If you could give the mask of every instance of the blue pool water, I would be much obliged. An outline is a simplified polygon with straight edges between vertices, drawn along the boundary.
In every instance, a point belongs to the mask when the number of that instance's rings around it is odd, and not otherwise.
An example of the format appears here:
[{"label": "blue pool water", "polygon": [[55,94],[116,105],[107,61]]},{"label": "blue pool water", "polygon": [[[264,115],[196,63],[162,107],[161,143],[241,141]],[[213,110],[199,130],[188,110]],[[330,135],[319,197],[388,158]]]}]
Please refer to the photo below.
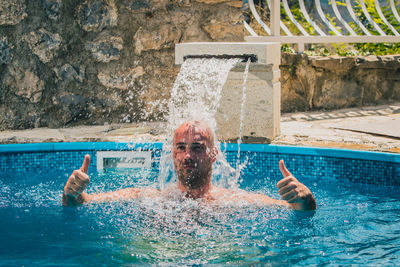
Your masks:
[{"label": "blue pool water", "polygon": [[[392,266],[400,264],[400,198],[399,155],[355,152],[342,150],[325,150],[270,146],[244,146],[241,159],[248,162],[242,173],[240,188],[265,194],[278,198],[276,184],[281,178],[277,164],[279,159],[284,158],[288,169],[313,192],[317,200],[318,208],[317,212],[297,212],[283,208],[253,206],[240,203],[231,203],[223,206],[191,200],[178,200],[169,198],[83,205],[76,207],[62,207],[61,202],[62,189],[71,171],[81,165],[84,154],[92,154],[92,162],[89,171],[91,181],[88,192],[100,192],[134,186],[158,186],[157,176],[160,144],[153,144],[147,148],[140,145],[140,149],[152,149],[152,169],[118,170],[113,169],[97,172],[96,167],[96,151],[114,149],[138,149],[137,145],[89,143],[85,144],[52,144],[25,146],[0,146],[0,266],[14,266],[57,265],[66,266],[152,264],[227,264],[314,265],[381,265]],[[236,161],[235,147],[228,146],[225,153],[229,162],[234,165]]]}]

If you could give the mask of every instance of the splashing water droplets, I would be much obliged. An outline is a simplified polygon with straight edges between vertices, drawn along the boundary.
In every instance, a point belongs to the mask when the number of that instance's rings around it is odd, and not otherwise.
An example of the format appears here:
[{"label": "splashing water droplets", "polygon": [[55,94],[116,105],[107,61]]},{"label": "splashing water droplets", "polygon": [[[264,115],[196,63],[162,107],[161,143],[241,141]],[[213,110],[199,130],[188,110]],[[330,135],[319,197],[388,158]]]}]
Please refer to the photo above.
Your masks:
[{"label": "splashing water droplets", "polygon": [[[187,59],[183,64],[174,84],[168,106],[169,110],[168,116],[167,135],[169,137],[164,144],[163,149],[163,154],[161,158],[159,178],[161,189],[170,181],[173,170],[173,166],[171,153],[172,147],[172,137],[175,129],[184,122],[194,120],[203,121],[208,124],[213,132],[217,132],[216,115],[220,100],[223,86],[227,79],[229,72],[233,66],[240,62],[239,58],[224,59],[210,58],[203,58],[199,59]],[[234,172],[227,162],[222,153],[218,153],[216,164],[218,168],[214,168],[213,179],[218,181],[220,186],[229,186],[230,182],[228,181]],[[215,137],[216,147],[219,148],[219,143]]]},{"label": "splashing water droplets", "polygon": [[237,161],[236,167],[235,178],[234,182],[236,185],[239,180],[241,171],[241,169],[246,165],[246,161],[244,164],[240,164],[240,146],[242,142],[242,132],[244,117],[245,110],[246,94],[246,85],[248,74],[250,63],[251,62],[250,58],[249,58],[246,64],[244,75],[243,83],[242,100],[241,106],[240,121],[239,133],[238,137],[239,137],[237,142],[238,146]]},{"label": "splashing water droplets", "polygon": [[218,59],[213,58],[209,59],[188,59],[183,64],[174,85],[171,95],[171,99],[169,105],[168,126],[171,133],[182,123],[189,120],[200,120],[205,121],[215,132],[216,126],[215,115],[218,107],[222,89],[231,68],[241,60],[239,59]]}]

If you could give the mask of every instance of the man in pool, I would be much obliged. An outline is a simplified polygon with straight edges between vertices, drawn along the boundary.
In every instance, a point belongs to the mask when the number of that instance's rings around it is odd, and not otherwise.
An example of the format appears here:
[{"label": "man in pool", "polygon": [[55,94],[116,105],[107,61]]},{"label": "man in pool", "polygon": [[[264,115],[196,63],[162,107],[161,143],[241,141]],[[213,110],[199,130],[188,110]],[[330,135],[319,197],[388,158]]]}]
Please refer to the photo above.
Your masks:
[{"label": "man in pool", "polygon": [[[316,209],[316,202],[314,197],[310,190],[303,184],[298,181],[287,169],[283,161],[279,161],[279,168],[284,178],[277,183],[278,192],[283,200],[276,200],[265,195],[247,192],[243,190],[232,190],[215,186],[211,184],[212,170],[212,166],[215,161],[218,151],[214,143],[214,135],[211,129],[204,122],[198,121],[192,121],[181,124],[174,132],[173,147],[172,151],[174,166],[177,176],[177,181],[176,185],[180,193],[185,197],[195,199],[202,199],[210,201],[229,202],[241,201],[264,205],[272,205],[287,206],[296,210],[307,211]],[[90,156],[86,154],[82,167],[78,170],[74,170],[67,182],[64,188],[63,197],[63,205],[68,206],[91,202],[98,202],[133,199],[143,197],[153,198],[164,193],[154,188],[128,188],[112,192],[96,194],[89,194],[84,191],[91,180],[87,174],[90,161]]]}]

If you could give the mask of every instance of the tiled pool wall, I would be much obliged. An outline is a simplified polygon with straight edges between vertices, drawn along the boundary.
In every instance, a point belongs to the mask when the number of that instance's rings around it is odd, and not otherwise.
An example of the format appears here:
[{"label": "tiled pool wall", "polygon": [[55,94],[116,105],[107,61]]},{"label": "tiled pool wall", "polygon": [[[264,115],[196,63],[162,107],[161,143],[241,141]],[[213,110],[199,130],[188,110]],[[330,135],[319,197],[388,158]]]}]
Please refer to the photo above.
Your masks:
[{"label": "tiled pool wall", "polygon": [[[281,177],[278,164],[280,159],[284,159],[288,169],[297,177],[307,177],[311,179],[330,179],[334,181],[351,181],[359,183],[392,186],[400,186],[400,154],[367,152],[337,149],[309,148],[288,146],[241,144],[240,162],[248,161],[244,173],[253,177]],[[54,143],[10,145],[0,145],[0,172],[34,173],[49,170],[71,171],[80,167],[86,154],[91,155],[91,161],[89,171],[96,171],[97,151],[109,151],[136,150],[151,151],[152,157],[152,168],[158,169],[161,155],[162,143],[133,144],[123,143],[96,142],[98,143]],[[231,166],[235,168],[237,160],[237,144],[222,144],[221,148]]]}]

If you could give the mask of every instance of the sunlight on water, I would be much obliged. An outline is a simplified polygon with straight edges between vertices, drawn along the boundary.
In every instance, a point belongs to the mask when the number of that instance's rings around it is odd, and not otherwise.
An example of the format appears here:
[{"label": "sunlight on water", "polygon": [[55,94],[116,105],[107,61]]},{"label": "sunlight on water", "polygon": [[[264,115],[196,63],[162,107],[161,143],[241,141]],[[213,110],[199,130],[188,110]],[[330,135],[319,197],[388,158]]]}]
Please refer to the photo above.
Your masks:
[{"label": "sunlight on water", "polygon": [[[151,205],[144,211],[142,204],[141,222],[146,222],[143,226],[140,236],[134,237],[137,229],[130,229],[131,232],[125,232],[127,244],[126,249],[136,255],[149,255],[152,261],[168,261],[178,263],[194,264],[226,262],[233,261],[239,262],[244,260],[249,256],[253,256],[259,253],[257,245],[265,246],[267,241],[264,236],[258,240],[261,234],[260,229],[268,229],[267,218],[281,217],[278,211],[262,213],[262,209],[253,207],[231,207],[213,206],[191,200],[182,201],[169,201],[157,208]],[[242,246],[245,244],[252,244],[248,247]],[[249,227],[251,223],[253,228]]]},{"label": "sunlight on water", "polygon": [[[136,201],[113,202],[64,208],[60,205],[66,172],[26,175],[0,174],[0,214],[2,230],[0,237],[0,265],[5,266],[68,264],[75,265],[79,263],[83,265],[176,264],[188,265],[197,264],[224,264],[321,265],[337,262],[344,264],[379,264],[383,260],[391,266],[400,259],[398,247],[400,240],[399,195],[393,189],[382,187],[333,182],[323,179],[313,182],[307,181],[319,202],[319,208],[315,214],[296,212],[282,208],[256,206],[238,202],[228,203],[208,202],[183,198],[173,187],[168,194],[153,198],[142,198]],[[101,173],[90,173],[93,184],[90,192],[114,190],[134,186],[138,187],[151,186],[157,183],[157,173],[144,170],[135,170],[134,172],[112,171]],[[244,189],[270,195],[276,182],[249,174],[243,178],[246,182]]]},{"label": "sunlight on water", "polygon": [[[88,205],[85,212],[95,214],[102,214],[96,223],[99,228],[110,228],[107,232],[111,234],[119,246],[112,248],[119,250],[115,255],[127,262],[171,263],[192,264],[221,263],[231,262],[239,263],[255,257],[261,253],[263,248],[269,245],[268,241],[272,236],[276,237],[276,231],[280,232],[284,227],[282,219],[292,216],[290,210],[267,207],[259,207],[238,201],[233,203],[211,203],[202,199],[195,200],[185,198],[177,188],[171,188],[169,192],[156,198],[143,198],[133,202],[111,203]],[[275,253],[269,252],[270,256]]]}]

